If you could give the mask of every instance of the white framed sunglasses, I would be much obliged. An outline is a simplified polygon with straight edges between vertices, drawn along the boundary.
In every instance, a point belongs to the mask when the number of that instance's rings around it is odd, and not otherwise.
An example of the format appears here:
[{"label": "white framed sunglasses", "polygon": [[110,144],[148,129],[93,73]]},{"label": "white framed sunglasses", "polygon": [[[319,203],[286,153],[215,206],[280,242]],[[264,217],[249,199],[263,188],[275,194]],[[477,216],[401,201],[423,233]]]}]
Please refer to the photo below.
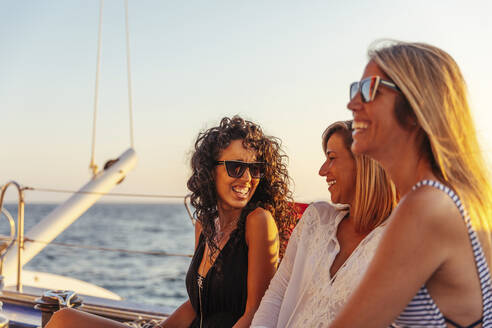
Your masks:
[{"label": "white framed sunglasses", "polygon": [[393,82],[383,79],[379,76],[372,76],[364,79],[358,82],[354,82],[350,84],[350,100],[354,99],[354,98],[360,90],[362,98],[362,102],[367,103],[373,101],[376,95],[377,90],[380,85],[386,86],[400,92],[400,89]]}]

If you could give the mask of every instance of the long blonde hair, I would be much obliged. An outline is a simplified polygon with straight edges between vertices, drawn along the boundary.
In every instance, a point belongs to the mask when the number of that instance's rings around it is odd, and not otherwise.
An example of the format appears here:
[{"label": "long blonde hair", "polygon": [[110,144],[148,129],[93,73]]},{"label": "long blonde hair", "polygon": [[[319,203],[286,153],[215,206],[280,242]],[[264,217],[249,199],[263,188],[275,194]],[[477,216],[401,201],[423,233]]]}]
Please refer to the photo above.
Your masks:
[{"label": "long blonde hair", "polygon": [[345,147],[352,155],[356,163],[356,184],[354,200],[350,212],[356,223],[355,226],[357,232],[369,232],[378,226],[386,220],[396,206],[398,199],[396,189],[393,183],[382,167],[374,160],[364,155],[356,155],[351,152],[352,136],[352,121],[340,121],[332,124],[325,130],[322,136],[322,147],[325,154],[328,140],[333,134],[339,134],[343,138]]},{"label": "long blonde hair", "polygon": [[390,44],[377,42],[371,46],[368,55],[394,82],[400,89],[406,99],[409,114],[415,118],[423,132],[424,147],[429,148],[429,154],[435,173],[439,177],[457,193],[465,205],[473,225],[476,229],[490,266],[492,243],[490,233],[492,225],[492,187],[486,162],[481,152],[469,105],[466,84],[458,66],[450,55],[437,47],[422,43],[409,43],[390,40]]}]

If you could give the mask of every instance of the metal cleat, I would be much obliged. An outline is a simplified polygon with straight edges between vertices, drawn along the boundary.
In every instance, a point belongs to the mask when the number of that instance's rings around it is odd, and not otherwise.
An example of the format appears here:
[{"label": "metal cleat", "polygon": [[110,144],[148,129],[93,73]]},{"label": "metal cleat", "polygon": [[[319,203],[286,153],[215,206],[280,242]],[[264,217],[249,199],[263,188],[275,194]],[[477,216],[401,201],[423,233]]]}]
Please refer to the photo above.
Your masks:
[{"label": "metal cleat", "polygon": [[75,292],[66,290],[51,290],[44,293],[44,295],[40,298],[36,299],[36,304],[34,308],[42,312],[42,328],[47,324],[54,312],[58,311],[59,309],[66,308],[76,308],[82,305],[82,299],[77,296]]}]

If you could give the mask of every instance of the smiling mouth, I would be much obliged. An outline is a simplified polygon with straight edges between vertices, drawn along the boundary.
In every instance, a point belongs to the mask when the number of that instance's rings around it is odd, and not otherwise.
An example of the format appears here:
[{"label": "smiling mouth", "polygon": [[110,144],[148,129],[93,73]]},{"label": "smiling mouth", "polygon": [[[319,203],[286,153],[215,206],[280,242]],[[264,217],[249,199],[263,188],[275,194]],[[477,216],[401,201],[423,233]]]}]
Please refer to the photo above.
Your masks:
[{"label": "smiling mouth", "polygon": [[329,188],[335,184],[336,184],[336,180],[332,180],[327,182],[328,186],[328,188]]},{"label": "smiling mouth", "polygon": [[353,129],[354,131],[358,131],[362,130],[367,129],[369,124],[365,123],[366,122],[354,121],[353,124]]},{"label": "smiling mouth", "polygon": [[232,189],[236,194],[242,198],[246,197],[249,193],[250,189],[250,187],[242,186],[233,186]]}]

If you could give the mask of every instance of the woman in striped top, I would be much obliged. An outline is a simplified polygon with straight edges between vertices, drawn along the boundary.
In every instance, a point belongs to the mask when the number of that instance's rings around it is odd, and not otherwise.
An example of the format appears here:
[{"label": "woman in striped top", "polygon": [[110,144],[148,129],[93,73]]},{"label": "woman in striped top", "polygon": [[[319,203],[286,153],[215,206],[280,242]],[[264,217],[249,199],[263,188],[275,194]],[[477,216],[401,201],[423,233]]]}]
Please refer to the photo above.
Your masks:
[{"label": "woman in striped top", "polygon": [[427,44],[398,42],[392,42],[371,46],[369,60],[361,80],[351,85],[348,108],[353,112],[354,126],[352,149],[354,153],[365,154],[379,161],[392,178],[401,196],[401,201],[388,220],[388,226],[365,277],[331,327],[492,327],[492,299],[488,261],[490,257],[490,233],[492,208],[492,188],[483,157],[480,150],[467,99],[465,82],[455,61],[443,50]]}]

